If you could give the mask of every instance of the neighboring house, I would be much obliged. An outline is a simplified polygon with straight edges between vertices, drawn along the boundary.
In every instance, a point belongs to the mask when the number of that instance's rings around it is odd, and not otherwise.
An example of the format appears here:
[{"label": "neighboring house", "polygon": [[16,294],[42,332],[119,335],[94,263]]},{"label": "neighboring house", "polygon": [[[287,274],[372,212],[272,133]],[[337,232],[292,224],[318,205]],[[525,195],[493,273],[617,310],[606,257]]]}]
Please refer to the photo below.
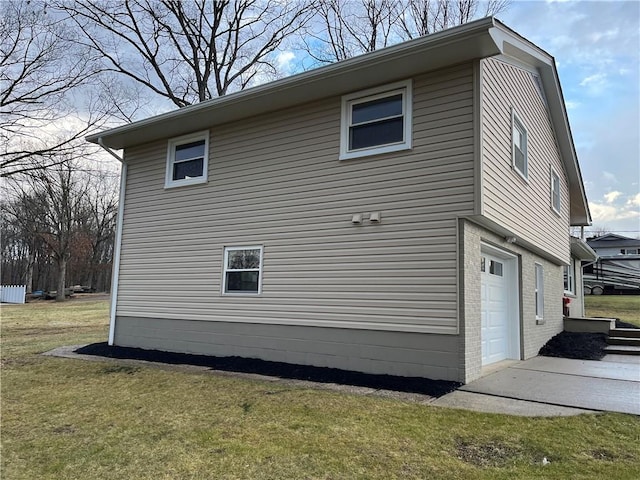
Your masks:
[{"label": "neighboring house", "polygon": [[596,262],[588,262],[583,265],[584,275],[584,292],[588,294],[618,293],[625,292],[640,293],[640,239],[634,239],[615,234],[606,234],[601,236],[588,239],[587,243],[596,253],[598,257]]},{"label": "neighboring house", "polygon": [[598,255],[602,257],[624,255],[636,255],[640,254],[640,239],[634,239],[619,235],[610,233],[601,236],[589,238],[587,239],[587,243]]},{"label": "neighboring house", "polygon": [[548,339],[562,330],[563,269],[571,263],[570,225],[589,225],[590,216],[554,61],[552,57],[496,20],[488,18],[88,137],[108,149],[124,149],[121,212],[115,266],[110,344],[223,356],[231,355],[368,372],[469,382],[481,375],[482,367],[502,360],[531,358]]}]

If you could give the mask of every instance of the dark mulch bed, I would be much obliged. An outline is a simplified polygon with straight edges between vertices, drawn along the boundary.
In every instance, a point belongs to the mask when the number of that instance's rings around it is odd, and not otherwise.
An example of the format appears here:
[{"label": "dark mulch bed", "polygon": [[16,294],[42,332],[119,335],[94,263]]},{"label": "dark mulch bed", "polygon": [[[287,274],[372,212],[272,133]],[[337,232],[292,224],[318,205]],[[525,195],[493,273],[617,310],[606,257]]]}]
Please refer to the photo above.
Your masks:
[{"label": "dark mulch bed", "polygon": [[638,329],[639,327],[633,324],[622,321],[616,318],[615,323],[616,328],[625,328]]},{"label": "dark mulch bed", "polygon": [[424,394],[434,397],[439,397],[458,388],[461,384],[457,382],[434,380],[416,377],[403,377],[397,376],[368,374],[332,368],[308,366],[238,357],[220,357],[177,353],[126,347],[110,346],[105,342],[87,345],[74,351],[79,354],[92,355],[113,358],[142,360],[159,363],[204,366],[216,370],[257,374],[289,379],[304,380],[325,383],[333,383],[404,392]]},{"label": "dark mulch bed", "polygon": [[601,360],[605,355],[605,349],[607,345],[607,334],[601,333],[565,332],[558,334],[549,340],[539,351],[539,355],[564,358],[588,360]]}]

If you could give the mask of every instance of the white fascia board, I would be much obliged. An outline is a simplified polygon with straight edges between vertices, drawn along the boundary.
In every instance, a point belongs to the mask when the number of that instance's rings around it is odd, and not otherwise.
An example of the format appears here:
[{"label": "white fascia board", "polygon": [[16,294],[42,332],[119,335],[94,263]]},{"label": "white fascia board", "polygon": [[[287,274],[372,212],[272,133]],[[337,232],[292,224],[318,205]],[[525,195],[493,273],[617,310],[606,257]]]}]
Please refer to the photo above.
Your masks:
[{"label": "white fascia board", "polygon": [[104,144],[110,148],[119,149],[175,136],[252,116],[354,91],[408,78],[418,74],[475,59],[501,54],[488,32],[494,25],[494,19],[489,17],[346,60],[295,75],[266,84],[230,94],[133,123],[88,136],[87,140],[95,144],[101,137]]}]

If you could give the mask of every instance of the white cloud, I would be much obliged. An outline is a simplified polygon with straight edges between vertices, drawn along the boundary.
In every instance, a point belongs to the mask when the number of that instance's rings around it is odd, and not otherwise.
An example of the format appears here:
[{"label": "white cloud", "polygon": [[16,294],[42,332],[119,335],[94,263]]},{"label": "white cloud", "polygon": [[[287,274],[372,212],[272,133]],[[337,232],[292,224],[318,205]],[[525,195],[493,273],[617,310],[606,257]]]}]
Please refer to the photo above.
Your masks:
[{"label": "white cloud", "polygon": [[284,51],[279,53],[276,59],[277,65],[279,70],[282,71],[289,72],[291,69],[291,63],[295,58],[295,54],[291,51]]},{"label": "white cloud", "polygon": [[627,205],[631,206],[635,206],[640,207],[640,193],[638,193],[634,196],[629,197],[628,202],[627,200]]},{"label": "white cloud", "polygon": [[574,101],[566,101],[565,104],[567,110],[572,110],[578,108],[581,104],[580,102]]},{"label": "white cloud", "polygon": [[618,198],[622,195],[622,192],[617,191],[613,191],[604,195],[604,196],[606,203],[610,204],[614,202]]},{"label": "white cloud", "polygon": [[581,87],[585,87],[593,94],[599,94],[607,87],[608,83],[607,78],[607,74],[603,73],[597,73],[584,78],[579,84]]},{"label": "white cloud", "polygon": [[635,218],[640,218],[640,212],[634,209],[607,204],[593,202],[589,202],[589,206],[594,223],[627,220]]}]

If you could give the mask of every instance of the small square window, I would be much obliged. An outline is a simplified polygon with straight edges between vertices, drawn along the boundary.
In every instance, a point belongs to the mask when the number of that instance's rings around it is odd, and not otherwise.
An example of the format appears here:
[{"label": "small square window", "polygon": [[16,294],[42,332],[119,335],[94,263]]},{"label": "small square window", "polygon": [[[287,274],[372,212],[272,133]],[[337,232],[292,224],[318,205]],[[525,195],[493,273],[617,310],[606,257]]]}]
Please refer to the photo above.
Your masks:
[{"label": "small square window", "polygon": [[224,253],[224,269],[223,294],[261,294],[262,259],[263,246],[252,246],[250,247],[226,247]]},{"label": "small square window", "polygon": [[200,132],[169,140],[168,146],[166,176],[165,181],[165,188],[203,183],[207,182],[208,155],[208,140],[209,136],[208,132]]},{"label": "small square window", "polygon": [[561,206],[560,185],[560,177],[552,168],[551,173],[551,205],[554,211],[559,214]]},{"label": "small square window", "polygon": [[513,110],[512,115],[512,165],[521,176],[526,179],[528,176],[527,139],[527,132],[523,124]]},{"label": "small square window", "polygon": [[411,148],[412,117],[411,112],[411,80],[397,83],[344,96],[342,100],[341,143],[340,159],[346,159],[397,151]]}]

